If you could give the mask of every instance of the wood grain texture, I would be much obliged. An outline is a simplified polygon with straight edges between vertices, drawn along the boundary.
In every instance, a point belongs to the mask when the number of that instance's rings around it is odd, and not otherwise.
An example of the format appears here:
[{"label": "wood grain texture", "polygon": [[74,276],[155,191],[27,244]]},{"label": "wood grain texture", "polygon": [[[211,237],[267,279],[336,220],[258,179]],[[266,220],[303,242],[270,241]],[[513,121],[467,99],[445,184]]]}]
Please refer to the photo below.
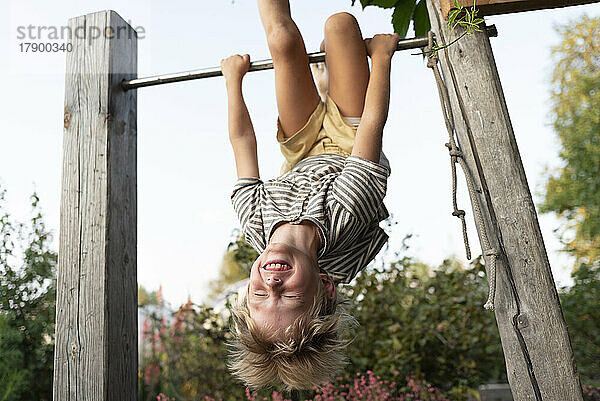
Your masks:
[{"label": "wood grain texture", "polygon": [[63,149],[63,162],[57,293],[57,304],[53,400],[137,400],[137,274],[136,257],[137,207],[136,112],[137,104],[136,91],[123,92],[120,85],[121,80],[135,78],[137,74],[137,34],[115,11],[104,11],[69,19],[73,51],[67,55]]},{"label": "wood grain texture", "polygon": [[[514,399],[520,401],[531,400],[582,401],[582,392],[566,327],[536,214],[511,123],[489,40],[485,32],[466,36],[445,50],[439,52],[439,62],[449,94],[456,127],[457,141],[475,181],[491,245],[502,253],[497,260],[497,290],[495,302],[495,312],[505,357],[508,376]],[[432,29],[441,45],[442,37],[447,44],[448,34],[438,0],[427,0]],[[459,35],[463,32],[458,28],[454,35]]]},{"label": "wood grain texture", "polygon": [[[598,0],[475,0],[476,7],[479,11],[478,16],[485,16],[528,11],[556,8],[570,6],[586,4],[598,2]],[[454,0],[440,0],[442,14],[447,21],[450,9],[454,8]],[[465,7],[472,7],[474,0],[458,0],[459,4]]]}]

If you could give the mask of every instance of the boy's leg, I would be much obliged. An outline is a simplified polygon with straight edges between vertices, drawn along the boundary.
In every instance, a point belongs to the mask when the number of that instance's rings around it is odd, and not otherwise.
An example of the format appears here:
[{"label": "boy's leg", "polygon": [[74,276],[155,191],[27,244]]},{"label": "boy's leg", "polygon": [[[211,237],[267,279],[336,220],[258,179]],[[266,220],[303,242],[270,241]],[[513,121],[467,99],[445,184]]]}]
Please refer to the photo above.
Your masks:
[{"label": "boy's leg", "polygon": [[351,117],[360,117],[363,113],[366,92],[369,80],[369,67],[366,49],[358,23],[353,15],[345,12],[330,15],[325,24],[325,39],[326,65],[329,72],[329,95],[336,104],[342,116]]},{"label": "boy's leg", "polygon": [[291,17],[289,4],[289,0],[258,0],[258,6],[261,19],[266,35],[274,66],[276,95],[280,122],[285,138],[289,138],[304,126],[320,101],[319,95],[313,79],[309,64],[304,42],[299,30]]}]

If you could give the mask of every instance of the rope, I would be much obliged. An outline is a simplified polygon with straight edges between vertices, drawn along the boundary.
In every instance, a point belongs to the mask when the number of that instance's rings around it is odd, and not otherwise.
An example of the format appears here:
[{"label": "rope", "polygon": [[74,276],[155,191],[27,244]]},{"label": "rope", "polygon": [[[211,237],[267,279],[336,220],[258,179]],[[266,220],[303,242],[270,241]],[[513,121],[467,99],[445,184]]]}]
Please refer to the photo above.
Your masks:
[{"label": "rope", "polygon": [[452,179],[452,196],[453,210],[452,215],[459,218],[461,220],[463,236],[467,259],[471,260],[471,253],[468,238],[465,220],[465,211],[458,209],[456,200],[457,186],[456,164],[459,164],[465,176],[469,194],[473,207],[475,219],[479,231],[481,236],[481,242],[484,258],[489,265],[489,293],[487,301],[483,307],[487,309],[494,309],[494,303],[496,287],[496,260],[500,254],[496,249],[491,246],[484,220],[479,197],[477,196],[474,181],[470,171],[467,167],[464,155],[457,146],[454,135],[455,127],[452,111],[447,89],[441,76],[438,66],[438,58],[437,53],[430,52],[434,47],[433,31],[428,31],[428,44],[424,51],[428,54],[427,67],[432,69],[436,82],[445,123],[449,136],[449,142],[445,144],[449,151],[451,165]]}]

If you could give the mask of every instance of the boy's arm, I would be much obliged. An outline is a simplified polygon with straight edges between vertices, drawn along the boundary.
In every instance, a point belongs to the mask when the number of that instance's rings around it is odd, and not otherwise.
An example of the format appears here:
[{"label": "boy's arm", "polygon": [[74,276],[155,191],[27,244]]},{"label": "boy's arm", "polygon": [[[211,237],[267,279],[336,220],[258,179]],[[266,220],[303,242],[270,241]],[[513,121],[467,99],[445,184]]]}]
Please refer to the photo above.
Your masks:
[{"label": "boy's arm", "polygon": [[260,177],[258,165],[256,139],[251,119],[242,94],[242,80],[245,73],[247,72],[249,64],[249,56],[234,55],[222,61],[221,64],[222,72],[226,79],[226,84],[228,100],[228,115],[229,137],[234,153],[238,178]]},{"label": "boy's arm", "polygon": [[365,103],[360,123],[358,127],[352,153],[353,156],[357,156],[375,162],[379,162],[382,146],[383,129],[387,119],[389,107],[391,60],[399,40],[397,34],[390,35],[382,34],[366,40],[367,50],[372,60],[372,66],[365,99]]},{"label": "boy's arm", "polygon": [[228,105],[229,137],[234,153],[238,178],[244,178],[251,177],[260,178],[259,172],[257,154],[257,147],[255,134],[251,120],[245,103],[243,98],[241,81],[233,83],[227,82]]}]

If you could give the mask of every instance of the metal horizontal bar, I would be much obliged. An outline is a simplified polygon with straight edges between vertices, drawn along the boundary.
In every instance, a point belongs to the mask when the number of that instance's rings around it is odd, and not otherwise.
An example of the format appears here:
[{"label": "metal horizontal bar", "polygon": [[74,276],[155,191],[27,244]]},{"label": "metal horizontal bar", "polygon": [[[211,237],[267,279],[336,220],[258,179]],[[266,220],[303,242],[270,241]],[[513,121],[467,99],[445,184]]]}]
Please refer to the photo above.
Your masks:
[{"label": "metal horizontal bar", "polygon": [[[177,82],[207,78],[211,77],[222,76],[220,66],[183,72],[167,74],[135,79],[127,81],[124,80],[121,84],[124,90],[136,89],[139,88]],[[428,43],[428,38],[424,36],[399,40],[396,50],[397,51],[426,47]],[[249,71],[260,71],[274,68],[272,59],[257,60],[250,63]],[[325,52],[308,53],[309,60],[309,64],[321,62],[325,61]],[[497,31],[495,25],[491,25],[485,28],[489,36],[493,37],[497,36]]]}]

